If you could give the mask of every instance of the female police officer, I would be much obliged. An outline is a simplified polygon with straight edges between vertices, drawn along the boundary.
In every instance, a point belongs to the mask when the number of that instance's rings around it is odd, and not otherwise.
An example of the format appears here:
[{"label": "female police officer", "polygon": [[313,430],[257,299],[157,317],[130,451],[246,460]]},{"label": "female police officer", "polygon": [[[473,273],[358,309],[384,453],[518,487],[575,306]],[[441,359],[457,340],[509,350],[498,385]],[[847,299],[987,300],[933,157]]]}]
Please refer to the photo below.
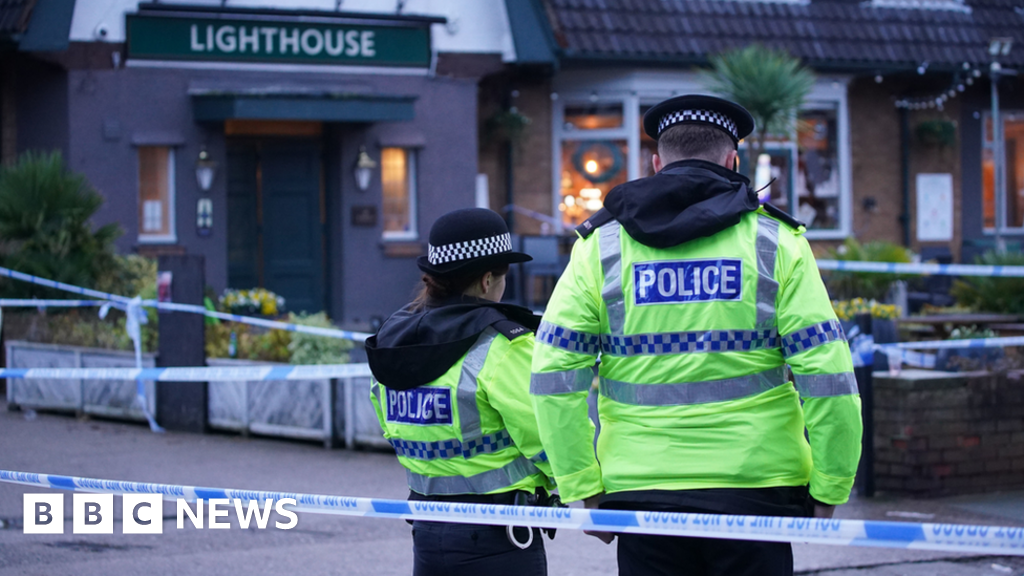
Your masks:
[{"label": "female police officer", "polygon": [[[386,436],[407,472],[411,499],[496,504],[537,504],[552,486],[551,472],[542,449],[529,394],[530,366],[538,318],[525,308],[501,303],[509,264],[532,260],[528,255],[513,251],[507,225],[496,213],[483,209],[462,209],[440,217],[430,231],[428,255],[417,260],[425,281],[419,298],[391,316],[366,344],[369,363],[374,376],[371,398]],[[539,532],[529,529],[414,521],[414,576],[487,574],[546,575],[546,560]]]}]

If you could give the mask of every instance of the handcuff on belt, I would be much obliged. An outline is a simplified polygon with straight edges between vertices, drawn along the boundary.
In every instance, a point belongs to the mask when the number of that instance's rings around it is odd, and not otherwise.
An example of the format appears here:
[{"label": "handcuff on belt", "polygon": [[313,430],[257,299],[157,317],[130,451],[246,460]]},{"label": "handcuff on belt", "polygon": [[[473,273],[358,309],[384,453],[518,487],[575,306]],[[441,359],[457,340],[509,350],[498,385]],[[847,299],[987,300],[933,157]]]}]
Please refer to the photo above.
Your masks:
[{"label": "handcuff on belt", "polygon": [[[530,493],[523,491],[516,491],[513,505],[518,506],[552,507],[555,508],[567,508],[568,506],[562,503],[557,494],[545,494],[542,488],[538,493]],[[528,535],[525,543],[519,541],[515,536],[514,531],[517,526],[506,526],[506,533],[509,540],[513,545],[520,549],[527,549],[533,544],[533,529],[527,526],[522,528],[526,528]],[[557,530],[553,528],[540,528],[549,538],[553,540]]]}]

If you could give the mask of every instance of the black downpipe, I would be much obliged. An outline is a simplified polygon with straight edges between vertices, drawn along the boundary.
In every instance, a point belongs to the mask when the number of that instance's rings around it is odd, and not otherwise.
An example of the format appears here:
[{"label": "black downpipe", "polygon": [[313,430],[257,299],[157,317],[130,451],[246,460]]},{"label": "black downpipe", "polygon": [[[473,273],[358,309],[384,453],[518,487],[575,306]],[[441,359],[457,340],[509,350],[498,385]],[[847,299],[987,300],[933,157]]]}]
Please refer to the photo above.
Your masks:
[{"label": "black downpipe", "polygon": [[[506,208],[505,213],[506,222],[510,232],[515,234],[514,223],[514,210],[511,209],[514,204],[514,145],[510,138],[504,142],[504,147],[506,170],[505,178],[506,192],[505,204]],[[503,104],[504,110],[510,110],[512,106],[512,98],[511,91],[505,93]]]},{"label": "black downpipe", "polygon": [[900,123],[901,167],[902,213],[899,218],[903,231],[903,244],[907,247],[911,247],[910,220],[910,140],[909,111],[905,108],[899,109]]}]

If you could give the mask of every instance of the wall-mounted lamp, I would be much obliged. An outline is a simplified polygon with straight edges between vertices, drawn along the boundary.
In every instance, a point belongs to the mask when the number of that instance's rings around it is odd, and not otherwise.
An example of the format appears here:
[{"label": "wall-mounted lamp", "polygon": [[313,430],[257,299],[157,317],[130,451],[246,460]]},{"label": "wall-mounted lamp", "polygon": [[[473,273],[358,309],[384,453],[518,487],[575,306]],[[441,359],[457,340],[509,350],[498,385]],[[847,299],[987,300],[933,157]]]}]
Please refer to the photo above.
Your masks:
[{"label": "wall-mounted lamp", "polygon": [[217,163],[209,158],[210,156],[204,145],[200,151],[195,170],[198,186],[203,193],[209,192],[212,186],[216,173]]},{"label": "wall-mounted lamp", "polygon": [[366,151],[366,147],[361,145],[354,171],[354,175],[358,189],[365,192],[369,187],[373,171],[377,166],[377,162],[372,159]]}]

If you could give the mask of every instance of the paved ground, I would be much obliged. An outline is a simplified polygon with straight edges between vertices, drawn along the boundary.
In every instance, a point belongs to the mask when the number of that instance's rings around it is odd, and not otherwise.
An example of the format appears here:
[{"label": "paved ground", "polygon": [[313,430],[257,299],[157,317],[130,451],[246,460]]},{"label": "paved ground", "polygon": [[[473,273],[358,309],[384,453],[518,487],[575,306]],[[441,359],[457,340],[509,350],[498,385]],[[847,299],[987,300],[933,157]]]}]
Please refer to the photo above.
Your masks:
[{"label": "paved ground", "polygon": [[[407,495],[402,471],[392,455],[370,452],[328,451],[314,444],[268,439],[248,439],[223,435],[152,434],[142,426],[42,414],[28,420],[25,413],[0,411],[0,468],[26,471],[152,482],[396,498]],[[300,514],[298,529],[288,531],[175,529],[173,509],[166,509],[163,536],[126,536],[116,526],[114,536],[71,535],[69,519],[65,536],[28,536],[21,533],[22,493],[35,490],[0,483],[0,530],[0,575],[112,575],[271,574],[399,576],[411,574],[411,540],[407,523],[396,521]],[[831,576],[907,575],[991,576],[1024,574],[1024,559],[864,548],[797,545],[797,572]],[[1001,495],[948,501],[875,499],[855,501],[839,509],[841,517],[899,520],[1024,525],[1024,495]],[[551,575],[615,575],[615,549],[579,533],[562,530],[554,542],[547,542]],[[71,498],[65,500],[69,515]]]}]

